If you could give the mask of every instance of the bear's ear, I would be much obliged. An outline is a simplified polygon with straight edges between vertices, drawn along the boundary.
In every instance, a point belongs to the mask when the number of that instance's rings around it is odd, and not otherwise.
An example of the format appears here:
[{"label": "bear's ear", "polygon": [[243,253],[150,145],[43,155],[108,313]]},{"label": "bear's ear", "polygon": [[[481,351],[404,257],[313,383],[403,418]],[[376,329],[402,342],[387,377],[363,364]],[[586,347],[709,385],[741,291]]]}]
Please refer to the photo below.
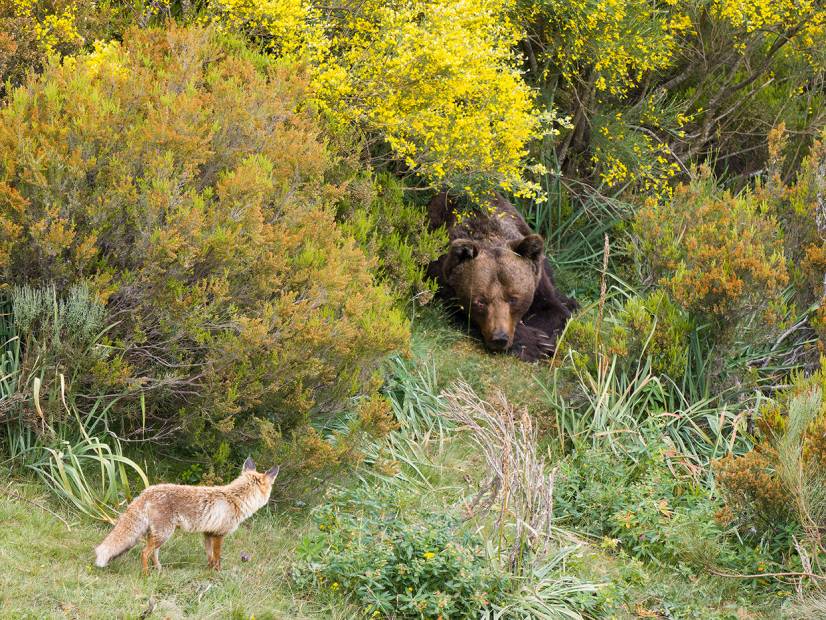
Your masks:
[{"label": "bear's ear", "polygon": [[449,253],[449,261],[456,264],[476,258],[479,253],[479,247],[477,243],[469,239],[457,239],[451,242]]},{"label": "bear's ear", "polygon": [[530,234],[518,240],[510,241],[510,247],[515,253],[529,260],[537,262],[541,260],[544,250],[544,242],[541,236],[536,234]]}]

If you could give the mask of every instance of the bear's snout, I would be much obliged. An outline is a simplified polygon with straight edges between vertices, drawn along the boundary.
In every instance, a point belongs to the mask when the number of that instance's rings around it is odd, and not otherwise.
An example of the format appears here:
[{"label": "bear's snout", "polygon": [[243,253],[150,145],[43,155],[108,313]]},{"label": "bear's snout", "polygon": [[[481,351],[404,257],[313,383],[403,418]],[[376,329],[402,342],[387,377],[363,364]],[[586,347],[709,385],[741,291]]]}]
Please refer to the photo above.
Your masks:
[{"label": "bear's snout", "polygon": [[510,336],[505,330],[497,330],[492,333],[487,345],[492,349],[501,350],[505,349],[509,346],[510,340]]}]

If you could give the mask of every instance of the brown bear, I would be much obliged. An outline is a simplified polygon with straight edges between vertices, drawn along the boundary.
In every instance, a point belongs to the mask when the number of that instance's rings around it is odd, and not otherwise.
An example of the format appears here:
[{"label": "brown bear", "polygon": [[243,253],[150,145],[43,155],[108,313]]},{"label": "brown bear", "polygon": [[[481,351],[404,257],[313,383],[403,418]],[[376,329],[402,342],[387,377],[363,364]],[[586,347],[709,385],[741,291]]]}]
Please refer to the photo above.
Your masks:
[{"label": "brown bear", "polygon": [[555,287],[550,264],[545,255],[542,237],[534,233],[511,203],[496,192],[491,199],[488,207],[457,215],[456,200],[443,191],[432,199],[428,208],[431,228],[446,225],[451,243],[447,252],[429,265],[428,274],[438,282],[440,296],[457,303],[460,314],[478,329],[487,348],[494,351],[508,351],[528,362],[553,354],[556,337],[578,305],[575,301],[559,293]]}]

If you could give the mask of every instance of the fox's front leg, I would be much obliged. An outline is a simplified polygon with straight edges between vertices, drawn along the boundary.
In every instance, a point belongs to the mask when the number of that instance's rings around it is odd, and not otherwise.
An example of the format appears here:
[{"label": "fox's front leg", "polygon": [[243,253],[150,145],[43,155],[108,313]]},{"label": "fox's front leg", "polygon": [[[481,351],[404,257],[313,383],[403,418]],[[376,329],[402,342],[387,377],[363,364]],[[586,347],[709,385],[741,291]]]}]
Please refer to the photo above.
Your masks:
[{"label": "fox's front leg", "polygon": [[221,552],[223,536],[212,536],[212,559],[211,568],[217,571],[221,571]]},{"label": "fox's front leg", "polygon": [[149,569],[148,564],[150,556],[152,557],[154,566],[158,570],[162,569],[159,560],[159,549],[169,538],[174,530],[174,526],[170,527],[160,528],[151,530],[146,539],[146,546],[141,554],[142,570],[144,576],[148,576]]},{"label": "fox's front leg", "polygon": [[208,567],[211,568],[213,567],[213,536],[210,534],[204,534],[204,545],[207,558],[208,562]]},{"label": "fox's front leg", "polygon": [[158,542],[152,534],[148,534],[146,540],[146,546],[141,553],[142,574],[147,577],[149,573],[149,558],[152,556],[155,567],[160,569],[160,565],[158,555],[159,546]]}]

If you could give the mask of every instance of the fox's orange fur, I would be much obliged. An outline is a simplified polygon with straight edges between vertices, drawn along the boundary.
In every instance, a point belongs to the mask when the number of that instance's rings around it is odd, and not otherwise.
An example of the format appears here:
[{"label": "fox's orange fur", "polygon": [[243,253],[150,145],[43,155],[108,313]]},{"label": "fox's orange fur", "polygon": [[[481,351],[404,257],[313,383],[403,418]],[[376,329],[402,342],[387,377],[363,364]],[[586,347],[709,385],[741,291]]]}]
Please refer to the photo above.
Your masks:
[{"label": "fox's orange fur", "polygon": [[143,574],[148,573],[148,557],[152,556],[155,567],[160,570],[159,549],[169,538],[177,527],[189,532],[203,532],[208,565],[216,570],[220,570],[222,537],[234,532],[241,523],[268,502],[278,467],[262,473],[256,471],[252,459],[247,459],[240,476],[227,485],[204,487],[169,484],[152,485],[146,489],[129,505],[107,537],[96,548],[96,566],[103,567],[110,561],[135,546],[142,536],[146,535],[146,546],[141,555]]}]

